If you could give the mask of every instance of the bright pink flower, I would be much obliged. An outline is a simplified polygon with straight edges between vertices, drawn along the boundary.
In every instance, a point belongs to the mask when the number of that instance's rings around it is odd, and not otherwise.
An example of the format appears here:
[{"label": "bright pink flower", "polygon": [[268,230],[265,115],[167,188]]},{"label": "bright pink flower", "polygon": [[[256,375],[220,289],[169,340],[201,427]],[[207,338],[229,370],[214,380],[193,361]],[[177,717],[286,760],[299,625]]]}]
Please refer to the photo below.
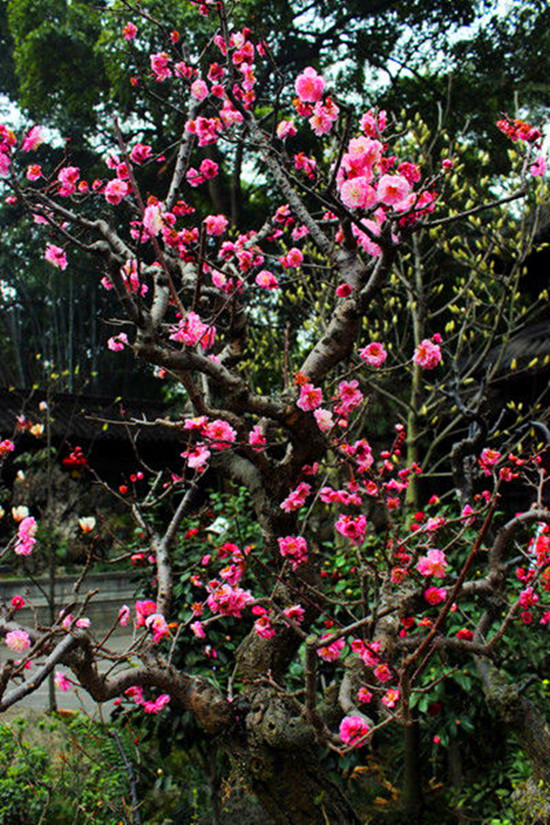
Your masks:
[{"label": "bright pink flower", "polygon": [[386,663],[381,663],[376,666],[373,671],[375,676],[380,682],[384,683],[388,681],[392,678],[392,673],[389,667]]},{"label": "bright pink flower", "polygon": [[14,443],[10,439],[5,439],[0,442],[0,458],[2,458],[9,453],[14,451],[15,447]]},{"label": "bright pink flower", "polygon": [[339,115],[339,108],[328,96],[325,103],[318,102],[315,104],[313,114],[309,119],[309,123],[312,129],[317,136],[321,136],[330,132]]},{"label": "bright pink flower", "polygon": [[208,215],[204,220],[205,229],[207,234],[211,236],[218,236],[223,234],[226,230],[229,222],[226,216],[222,214],[216,215]]},{"label": "bright pink flower", "polygon": [[10,607],[14,610],[19,610],[25,607],[25,601],[22,596],[17,594],[13,596],[10,603]]},{"label": "bright pink flower", "polygon": [[130,188],[126,181],[116,178],[109,181],[105,187],[103,193],[108,203],[115,205],[119,204],[128,193]]},{"label": "bright pink flower", "polygon": [[332,642],[330,642],[331,635],[333,634],[327,633],[320,637],[328,642],[325,645],[317,650],[317,655],[325,661],[334,661],[338,659],[345,645],[345,638],[342,637]]},{"label": "bright pink flower", "polygon": [[364,538],[366,531],[367,521],[365,516],[361,515],[355,518],[351,516],[341,514],[335,524],[335,527],[338,532],[355,543],[360,543]]},{"label": "bright pink flower", "polygon": [[268,615],[264,614],[257,619],[254,624],[254,630],[256,634],[262,638],[269,639],[275,636],[276,632],[271,623],[271,621]]},{"label": "bright pink flower", "polygon": [[431,370],[438,366],[442,358],[441,348],[438,344],[429,339],[424,339],[416,348],[413,357],[413,362],[425,369]]},{"label": "bright pink flower", "polygon": [[198,620],[190,624],[190,628],[193,633],[195,637],[201,639],[206,638],[206,634],[203,627],[202,623]]},{"label": "bright pink flower", "polygon": [[204,100],[208,96],[209,92],[208,87],[204,80],[198,78],[191,84],[190,89],[191,95],[196,99],[200,101]]},{"label": "bright pink flower", "polygon": [[501,453],[495,450],[488,448],[484,448],[479,457],[479,463],[485,475],[488,476],[491,474],[491,468],[496,464],[497,464],[501,457]]},{"label": "bright pink flower", "polygon": [[306,382],[300,389],[300,396],[296,404],[302,411],[313,411],[322,404],[322,390],[313,386],[312,384]]},{"label": "bright pink flower", "polygon": [[282,120],[277,126],[276,133],[278,138],[282,140],[286,138],[295,136],[297,131],[294,122],[291,120]]},{"label": "bright pink flower", "polygon": [[260,425],[255,425],[249,434],[248,441],[250,445],[257,449],[258,449],[266,445],[267,442],[266,437],[262,430]]},{"label": "bright pink flower", "polygon": [[282,613],[297,624],[301,624],[304,618],[305,614],[305,610],[299,605],[293,605],[289,607],[284,609],[283,609]]},{"label": "bright pink flower", "polygon": [[424,597],[427,602],[432,605],[436,605],[446,600],[446,592],[445,588],[438,588],[434,586],[426,589],[424,593]]},{"label": "bright pink flower", "polygon": [[151,68],[155,75],[157,82],[161,82],[172,76],[172,70],[169,68],[170,56],[167,52],[159,52],[161,53],[154,54],[150,56],[150,60]]},{"label": "bright pink flower", "polygon": [[148,714],[155,714],[159,712],[170,702],[170,696],[167,694],[161,694],[156,700],[152,701],[145,701],[141,703],[143,708],[144,712]]},{"label": "bright pink flower", "polygon": [[418,561],[416,568],[421,575],[426,576],[433,576],[439,578],[444,578],[447,566],[446,555],[443,551],[436,549],[430,549],[426,556],[422,556]]},{"label": "bright pink flower", "polygon": [[206,585],[210,595],[207,600],[208,607],[214,612],[229,616],[240,618],[247,604],[254,600],[250,591],[246,591],[239,587],[233,587],[227,583],[220,584],[218,580],[212,580]]},{"label": "bright pink flower", "polygon": [[27,632],[17,629],[7,633],[5,637],[5,644],[12,650],[19,653],[27,649],[31,646],[31,640]]},{"label": "bright pink flower", "polygon": [[204,436],[212,441],[211,449],[221,451],[229,448],[231,444],[236,441],[237,433],[227,422],[221,419],[217,419],[207,423],[203,428],[202,432]]},{"label": "bright pink flower", "polygon": [[147,617],[157,613],[157,603],[151,600],[143,600],[141,601],[137,600],[135,606],[135,611],[136,615],[135,622],[135,626],[138,627],[145,626]]},{"label": "bright pink flower", "polygon": [[300,99],[304,102],[308,102],[315,103],[321,100],[325,86],[325,82],[322,76],[318,75],[315,69],[311,67],[307,67],[297,78],[295,84],[295,89]]},{"label": "bright pink flower", "polygon": [[32,164],[27,167],[26,176],[28,180],[32,181],[36,181],[42,177],[42,167],[38,164]]},{"label": "bright pink flower", "polygon": [[68,267],[68,260],[65,251],[61,248],[53,244],[49,244],[46,248],[44,256],[47,261],[57,268],[61,269],[63,271]]},{"label": "bright pink flower", "polygon": [[136,143],[133,147],[130,153],[130,158],[132,162],[139,165],[150,159],[152,156],[152,149],[150,145],[140,143]]},{"label": "bright pink flower", "polygon": [[372,342],[358,352],[360,356],[369,366],[377,368],[383,365],[387,358],[387,351],[381,343],[377,342]]},{"label": "bright pink flower", "polygon": [[347,716],[340,722],[339,733],[340,737],[343,742],[352,747],[359,747],[363,744],[361,740],[369,734],[369,727],[365,720],[357,716]]},{"label": "bright pink flower", "polygon": [[202,443],[198,443],[193,447],[181,453],[181,457],[185,458],[189,467],[197,470],[201,472],[205,469],[208,464],[208,461],[211,456],[211,452]]},{"label": "bright pink flower", "polygon": [[284,512],[291,512],[298,509],[303,506],[307,497],[311,491],[311,485],[304,482],[301,482],[287,497],[281,504],[280,507]]},{"label": "bright pink flower", "polygon": [[372,701],[373,697],[373,693],[369,691],[366,687],[361,687],[357,693],[357,698],[360,702],[364,703],[368,703]]},{"label": "bright pink flower", "polygon": [[300,267],[303,261],[303,254],[297,247],[293,247],[284,255],[279,258],[279,261],[285,269],[294,268]]},{"label": "bright pink flower", "polygon": [[179,323],[170,336],[170,340],[181,342],[188,346],[194,346],[199,344],[206,350],[212,347],[215,339],[215,328],[204,323],[195,312],[189,312],[184,319],[180,319]]},{"label": "bright pink flower", "polygon": [[114,351],[123,351],[124,347],[128,345],[128,338],[126,333],[119,333],[119,334],[108,339],[107,346],[109,350]]},{"label": "bright pink flower", "polygon": [[544,155],[540,155],[535,158],[534,163],[530,167],[530,174],[535,177],[543,176],[547,170],[547,160]]},{"label": "bright pink flower", "polygon": [[307,559],[308,548],[306,540],[300,536],[287,536],[278,539],[280,554],[284,557],[289,559],[291,563],[292,569],[296,569],[300,564],[304,563]]},{"label": "bright pink flower", "polygon": [[146,627],[152,631],[153,635],[152,639],[155,644],[159,642],[163,638],[169,635],[169,628],[163,615],[159,613],[154,613],[147,616],[145,623]]},{"label": "bright pink flower", "polygon": [[124,27],[122,31],[123,37],[129,42],[135,38],[137,34],[137,27],[132,22],[128,22]]}]

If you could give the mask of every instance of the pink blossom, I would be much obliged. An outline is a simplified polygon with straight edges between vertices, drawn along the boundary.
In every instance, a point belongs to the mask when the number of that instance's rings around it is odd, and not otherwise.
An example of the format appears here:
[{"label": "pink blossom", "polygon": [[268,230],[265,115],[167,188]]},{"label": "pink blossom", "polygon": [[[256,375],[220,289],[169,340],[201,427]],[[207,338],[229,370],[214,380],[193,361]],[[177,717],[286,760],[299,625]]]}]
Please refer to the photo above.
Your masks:
[{"label": "pink blossom", "polygon": [[382,698],[380,702],[390,709],[393,709],[399,700],[400,696],[400,692],[398,688],[389,688]]},{"label": "pink blossom", "polygon": [[28,180],[32,181],[36,181],[42,177],[42,167],[38,164],[32,164],[27,167],[26,176]]},{"label": "pink blossom", "polygon": [[170,696],[167,694],[161,694],[156,700],[152,701],[151,700],[142,702],[140,703],[142,706],[145,713],[150,714],[155,714],[159,712],[170,702]]},{"label": "pink blossom", "polygon": [[57,686],[62,692],[66,692],[70,690],[72,685],[71,680],[66,677],[64,673],[60,671],[56,671],[55,676],[55,682]]},{"label": "pink blossom", "polygon": [[496,464],[497,464],[501,457],[501,453],[495,450],[488,448],[484,448],[479,457],[479,463],[485,475],[488,476],[491,474],[491,468]]},{"label": "pink blossom", "polygon": [[439,578],[444,578],[447,566],[446,555],[443,551],[436,549],[430,549],[426,556],[422,556],[418,561],[416,568],[421,575],[426,576],[433,576]]},{"label": "pink blossom", "polygon": [[295,569],[307,560],[308,547],[306,540],[300,536],[297,537],[292,535],[278,538],[279,549],[282,556],[289,559],[291,563],[292,569]]},{"label": "pink blossom", "polygon": [[318,75],[315,69],[311,67],[307,67],[297,78],[295,82],[295,89],[300,99],[305,102],[317,103],[322,97],[325,85],[325,82],[322,76]]},{"label": "pink blossom", "polygon": [[135,625],[137,627],[145,626],[147,617],[157,613],[157,604],[152,600],[137,600],[135,606],[135,614],[136,612]]},{"label": "pink blossom", "polygon": [[413,357],[413,362],[425,369],[431,370],[438,366],[442,358],[441,348],[438,344],[429,339],[424,339],[416,348]]},{"label": "pink blossom", "polygon": [[438,588],[434,586],[427,588],[424,593],[424,597],[427,602],[432,605],[436,605],[446,600],[446,592],[445,588]]},{"label": "pink blossom", "polygon": [[27,556],[31,554],[36,541],[35,537],[37,529],[37,524],[35,519],[31,516],[27,516],[19,523],[18,532],[18,539],[14,549],[15,554],[23,556]]},{"label": "pink blossom", "polygon": [[360,124],[361,128],[368,137],[376,137],[381,132],[385,130],[387,123],[387,114],[385,110],[381,110],[377,114],[375,110],[370,109],[361,117]]},{"label": "pink blossom", "polygon": [[303,254],[297,247],[293,247],[284,255],[279,258],[279,261],[284,268],[296,268],[300,267],[303,261]]},{"label": "pink blossom", "polygon": [[411,186],[408,180],[402,175],[382,175],[377,184],[376,193],[378,200],[384,204],[389,206],[402,207],[411,190]]},{"label": "pink blossom", "polygon": [[109,350],[114,351],[122,351],[127,344],[128,346],[128,338],[126,333],[119,333],[119,334],[108,339],[107,346]]},{"label": "pink blossom", "polygon": [[535,158],[534,163],[530,167],[530,174],[535,177],[544,176],[547,170],[547,160],[544,155],[540,155]]},{"label": "pink blossom", "polygon": [[265,446],[267,442],[266,437],[263,432],[260,425],[255,425],[249,434],[248,441],[250,445],[257,449],[261,449],[261,447]]},{"label": "pink blossom", "polygon": [[324,433],[328,433],[335,426],[335,422],[331,411],[320,407],[314,410],[314,415],[318,428]]},{"label": "pink blossom", "polygon": [[380,663],[375,667],[373,671],[375,676],[380,682],[384,683],[388,681],[392,678],[392,673],[389,667],[386,663]]},{"label": "pink blossom", "polygon": [[155,644],[159,642],[163,638],[169,635],[169,628],[163,615],[159,613],[154,613],[147,616],[145,620],[145,624],[148,629],[152,630],[153,635],[152,639]]},{"label": "pink blossom", "polygon": [[276,133],[278,138],[282,140],[287,138],[295,136],[297,131],[294,122],[291,120],[282,120],[277,126]]},{"label": "pink blossom", "polygon": [[8,439],[3,439],[5,440],[0,441],[0,458],[2,458],[9,453],[14,451],[15,447],[14,442]]},{"label": "pink blossom", "polygon": [[127,626],[129,622],[131,613],[128,605],[124,604],[119,608],[118,615],[118,620],[119,624],[123,627]]},{"label": "pink blossom", "polygon": [[231,444],[236,441],[237,434],[233,427],[220,418],[206,424],[203,428],[202,432],[204,436],[212,441],[211,449],[221,451],[229,448]]},{"label": "pink blossom", "polygon": [[124,26],[122,31],[123,37],[129,42],[135,38],[137,34],[137,28],[134,23],[130,22]]},{"label": "pink blossom", "polygon": [[340,722],[339,734],[342,741],[346,744],[352,747],[359,747],[363,744],[361,740],[367,736],[370,730],[368,725],[364,719],[358,716],[347,716]]},{"label": "pink blossom", "polygon": [[255,283],[260,287],[270,290],[277,289],[279,285],[277,278],[270,272],[266,270],[262,270],[256,275],[255,279]]},{"label": "pink blossom", "polygon": [[132,162],[139,165],[150,159],[152,156],[152,149],[150,145],[140,143],[136,143],[132,148],[130,154],[130,158]]},{"label": "pink blossom", "polygon": [[5,637],[5,644],[12,650],[19,653],[27,649],[31,646],[31,640],[27,632],[17,629],[7,633]]},{"label": "pink blossom", "polygon": [[305,610],[299,605],[293,605],[287,608],[283,609],[282,613],[289,618],[289,619],[297,624],[301,624],[305,616]]},{"label": "pink blossom", "polygon": [[339,108],[328,96],[324,104],[318,102],[315,104],[312,116],[309,119],[309,123],[312,129],[317,136],[321,136],[330,132],[339,115]]},{"label": "pink blossom", "polygon": [[144,209],[143,222],[143,227],[150,236],[154,237],[160,234],[164,226],[163,215],[160,203],[151,203]]},{"label": "pink blossom", "polygon": [[29,130],[22,143],[21,149],[25,152],[36,150],[45,140],[45,131],[43,127],[36,125]]},{"label": "pink blossom", "polygon": [[193,633],[195,637],[201,639],[206,638],[206,634],[203,627],[202,623],[198,620],[190,624],[190,628]]},{"label": "pink blossom", "polygon": [[372,701],[373,697],[373,693],[369,691],[366,687],[361,687],[357,693],[357,698],[360,702],[364,703],[368,703]]},{"label": "pink blossom", "polygon": [[191,95],[196,99],[200,101],[204,100],[208,96],[209,92],[208,86],[204,80],[198,78],[191,84],[190,89]]},{"label": "pink blossom", "polygon": [[211,452],[202,443],[198,443],[193,447],[181,453],[181,457],[185,458],[189,467],[198,471],[201,472],[205,469],[211,456]]},{"label": "pink blossom", "polygon": [[342,637],[332,642],[330,642],[331,635],[333,634],[327,633],[322,635],[321,639],[326,640],[326,644],[317,650],[317,655],[325,661],[334,661],[339,658],[340,654],[345,646],[345,638]]},{"label": "pink blossom", "polygon": [[347,416],[363,402],[363,395],[359,388],[358,381],[354,379],[350,381],[342,381],[338,386],[337,400],[338,404],[334,406],[334,411],[339,415]]},{"label": "pink blossom", "polygon": [[372,205],[376,200],[376,195],[374,190],[370,185],[366,176],[358,176],[345,181],[342,185],[340,191],[340,197],[345,206],[351,209],[359,208],[365,209]]},{"label": "pink blossom", "polygon": [[254,630],[256,634],[262,638],[269,639],[275,636],[276,632],[271,623],[270,617],[266,614],[263,614],[255,621],[254,626]]},{"label": "pink blossom", "polygon": [[81,617],[76,620],[75,624],[77,628],[84,629],[89,628],[91,624],[91,620],[87,617]]},{"label": "pink blossom", "polygon": [[204,220],[205,229],[207,234],[211,236],[218,236],[223,234],[226,230],[229,222],[226,216],[222,214],[216,215],[208,215]]},{"label": "pink blossom", "polygon": [[210,595],[207,600],[207,605],[212,611],[228,616],[241,617],[242,611],[253,599],[252,595],[250,591],[246,591],[239,587],[233,587],[227,583],[220,584],[218,580],[212,580],[207,585],[207,589]]},{"label": "pink blossom", "polygon": [[44,256],[47,261],[57,268],[61,269],[63,271],[68,267],[68,260],[65,251],[61,248],[53,244],[49,244],[46,248]]},{"label": "pink blossom", "polygon": [[360,543],[364,538],[366,531],[367,521],[365,516],[361,515],[355,518],[351,516],[341,514],[335,524],[335,527],[338,532],[355,543]]},{"label": "pink blossom", "polygon": [[172,76],[172,70],[169,68],[170,56],[167,52],[160,52],[150,56],[150,62],[151,68],[155,75],[157,82],[161,82]]},{"label": "pink blossom", "polygon": [[322,390],[314,387],[311,383],[305,383],[300,389],[300,397],[296,403],[297,407],[306,412],[314,410],[322,404]]},{"label": "pink blossom", "polygon": [[359,356],[370,366],[377,368],[383,365],[387,358],[387,351],[381,343],[377,342],[372,342],[359,351]]},{"label": "pink blossom", "polygon": [[119,204],[128,193],[130,188],[128,184],[123,180],[116,178],[109,181],[105,187],[103,193],[108,203],[115,205]]},{"label": "pink blossom", "polygon": [[12,597],[10,604],[11,609],[16,611],[21,609],[25,607],[25,600],[21,595],[17,594]]},{"label": "pink blossom", "polygon": [[199,344],[206,350],[212,347],[215,339],[215,328],[203,322],[195,312],[189,312],[184,319],[180,319],[178,326],[174,328],[170,338],[172,340],[183,343],[188,346],[194,346]]},{"label": "pink blossom", "polygon": [[301,482],[285,499],[281,504],[280,507],[284,512],[291,512],[298,509],[303,506],[307,497],[311,491],[311,485],[304,482]]}]

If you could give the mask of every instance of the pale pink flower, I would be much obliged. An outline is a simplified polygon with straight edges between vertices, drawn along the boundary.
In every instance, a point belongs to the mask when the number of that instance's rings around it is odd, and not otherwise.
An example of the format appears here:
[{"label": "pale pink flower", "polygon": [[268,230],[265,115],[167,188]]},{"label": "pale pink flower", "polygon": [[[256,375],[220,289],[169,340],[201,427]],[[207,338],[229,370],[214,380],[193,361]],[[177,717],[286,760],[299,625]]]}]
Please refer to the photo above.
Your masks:
[{"label": "pale pink flower", "polygon": [[163,213],[162,212],[161,204],[157,203],[152,203],[145,208],[143,218],[143,227],[150,236],[158,236],[164,227]]},{"label": "pale pink flower", "polygon": [[124,604],[119,608],[118,613],[118,622],[122,627],[126,627],[128,624],[130,619],[131,613],[130,609],[128,605]]},{"label": "pale pink flower", "polygon": [[65,251],[61,248],[53,244],[49,244],[46,248],[44,256],[47,261],[57,268],[61,269],[63,271],[68,267],[68,260]]},{"label": "pale pink flower", "polygon": [[128,193],[129,191],[129,187],[126,181],[116,178],[109,181],[105,187],[103,194],[108,203],[115,205],[119,204]]},{"label": "pale pink flower", "polygon": [[430,339],[424,339],[416,348],[413,357],[413,362],[425,369],[431,370],[438,366],[442,359],[441,347]]},{"label": "pale pink flower", "polygon": [[96,525],[96,521],[95,517],[92,516],[88,517],[81,517],[78,522],[79,526],[83,533],[88,533],[94,530]]},{"label": "pale pink flower", "polygon": [[530,167],[530,174],[535,177],[542,176],[546,173],[547,169],[547,160],[544,155],[540,155],[535,158],[534,163]]},{"label": "pale pink flower", "polygon": [[191,95],[196,99],[200,101],[204,100],[208,96],[209,92],[208,87],[204,80],[198,78],[191,84],[190,89]]},{"label": "pale pink flower", "polygon": [[72,685],[71,680],[66,677],[64,673],[60,671],[56,671],[55,676],[55,682],[57,686],[62,692],[66,692],[70,690]]},{"label": "pale pink flower", "polygon": [[87,629],[91,624],[91,620],[87,617],[82,617],[78,619],[77,619],[75,623],[76,627],[77,627],[81,629]]},{"label": "pale pink flower", "polygon": [[300,564],[304,563],[307,559],[308,548],[306,540],[300,536],[287,536],[278,539],[280,554],[284,557],[289,559],[291,563],[292,569],[296,569]]},{"label": "pale pink flower", "polygon": [[291,120],[282,120],[277,126],[276,133],[278,138],[282,140],[286,138],[295,136],[297,131],[294,122]]},{"label": "pale pink flower", "polygon": [[340,197],[345,206],[351,209],[359,208],[365,209],[372,205],[376,200],[376,195],[374,190],[370,185],[367,178],[363,176],[358,176],[345,181],[342,185],[340,191]]},{"label": "pale pink flower", "polygon": [[419,558],[416,568],[421,575],[426,576],[433,576],[439,578],[443,578],[445,575],[446,569],[448,565],[446,559],[445,553],[443,551],[436,549],[430,549],[426,555]]},{"label": "pale pink flower", "polygon": [[322,404],[322,390],[314,387],[311,383],[305,383],[300,389],[300,397],[296,403],[297,407],[306,412],[314,410]]},{"label": "pale pink flower", "polygon": [[408,196],[411,190],[411,184],[401,175],[382,175],[378,182],[376,192],[378,200],[386,205],[400,207]]},{"label": "pale pink flower", "polygon": [[35,150],[45,141],[45,130],[43,127],[36,125],[31,128],[24,139],[21,147],[22,151],[26,152]]},{"label": "pale pink flower", "polygon": [[358,716],[347,716],[340,722],[339,734],[342,741],[346,744],[352,747],[360,747],[362,744],[361,740],[368,735],[370,729],[366,721],[362,718]]},{"label": "pale pink flower", "polygon": [[318,101],[315,105],[313,113],[309,119],[309,123],[312,129],[317,136],[321,136],[330,132],[339,115],[339,107],[334,104],[328,96],[324,104]]},{"label": "pale pink flower", "polygon": [[198,443],[193,447],[181,453],[181,457],[185,458],[189,467],[198,471],[201,472],[205,469],[208,464],[208,461],[211,456],[211,452],[202,443]]},{"label": "pale pink flower", "polygon": [[314,410],[314,415],[318,428],[324,433],[328,433],[335,425],[334,417],[331,411],[321,407]]},{"label": "pale pink flower", "polygon": [[381,343],[377,342],[372,342],[358,352],[360,356],[369,366],[377,368],[383,365],[387,358],[387,351]]},{"label": "pale pink flower", "polygon": [[35,519],[31,516],[27,516],[19,523],[18,532],[18,539],[14,549],[15,554],[23,556],[27,556],[31,554],[36,541],[35,537],[37,529],[37,524]]},{"label": "pale pink flower", "polygon": [[311,67],[307,67],[297,78],[295,82],[295,89],[301,101],[315,103],[321,100],[325,86],[325,82],[322,76],[318,75],[315,69]]},{"label": "pale pink flower", "polygon": [[196,638],[202,639],[206,637],[206,634],[203,627],[202,623],[198,620],[190,624],[190,628]]},{"label": "pale pink flower", "polygon": [[229,448],[231,444],[236,441],[237,434],[233,427],[227,422],[221,419],[217,419],[207,423],[203,428],[202,432],[204,436],[212,441],[211,449],[221,451]]},{"label": "pale pink flower", "polygon": [[21,652],[27,649],[31,646],[31,640],[27,632],[17,629],[7,633],[5,637],[5,642],[8,647],[15,652]]}]

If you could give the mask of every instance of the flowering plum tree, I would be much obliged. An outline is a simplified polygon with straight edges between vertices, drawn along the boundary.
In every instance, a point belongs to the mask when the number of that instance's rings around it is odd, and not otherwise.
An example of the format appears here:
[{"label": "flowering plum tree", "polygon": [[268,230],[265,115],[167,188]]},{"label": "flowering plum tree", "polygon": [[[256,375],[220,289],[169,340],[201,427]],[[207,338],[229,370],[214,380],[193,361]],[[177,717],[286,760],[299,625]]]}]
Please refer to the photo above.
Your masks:
[{"label": "flowering plum tree", "polygon": [[[179,705],[222,743],[276,823],[359,823],[347,797],[322,768],[318,752],[323,747],[341,755],[374,743],[379,731],[391,724],[412,728],[418,698],[468,660],[476,663],[487,696],[519,736],[537,779],[549,782],[550,740],[542,712],[503,676],[499,656],[514,625],[549,623],[550,562],[541,455],[512,453],[491,438],[477,401],[464,401],[459,360],[482,344],[489,351],[503,327],[509,337],[518,319],[505,301],[491,336],[479,306],[484,289],[485,313],[493,313],[505,278],[429,283],[423,278],[425,256],[451,242],[456,225],[465,227],[472,243],[484,244],[483,215],[502,222],[504,204],[538,195],[546,168],[538,129],[507,117],[500,125],[517,147],[517,176],[501,184],[500,195],[459,207],[454,176],[461,160],[442,139],[427,157],[422,140],[384,111],[355,112],[313,67],[304,68],[290,91],[281,86],[276,100],[263,100],[256,90],[256,63],[269,64],[271,50],[248,29],[232,31],[223,0],[195,4],[211,24],[211,38],[200,54],[188,54],[177,31],[166,32],[166,50],[146,56],[150,77],[135,92],[152,95],[159,84],[176,84],[184,96],[181,137],[176,148],[140,143],[139,124],[112,124],[116,145],[109,150],[104,178],[91,180],[69,158],[52,170],[39,164],[43,130],[37,125],[21,137],[0,126],[0,169],[12,204],[26,211],[44,234],[44,258],[67,279],[77,250],[94,257],[101,277],[99,288],[115,292],[124,313],[107,345],[114,353],[125,348],[182,386],[187,412],[161,423],[181,434],[182,473],[139,494],[139,487],[119,489],[148,542],[145,571],[149,597],[121,607],[112,625],[133,623],[135,640],[125,653],[114,653],[84,617],[88,596],[64,610],[53,627],[27,627],[18,622],[19,596],[0,613],[0,634],[14,654],[0,676],[0,711],[35,690],[61,663],[74,675],[57,677],[62,690],[76,682],[100,702],[117,697],[157,714],[169,703]],[[180,543],[199,488],[210,466],[247,491],[262,541],[246,545],[237,533],[207,555],[199,540]],[[423,502],[417,480],[422,472],[424,446],[418,423],[428,405],[456,405],[471,430],[442,429],[439,440],[455,437],[445,455],[460,499],[443,509],[437,494]],[[266,220],[238,228],[208,206],[207,185],[238,152],[251,159],[241,186],[252,194],[257,185],[270,208]],[[229,670],[213,681],[197,653],[209,650],[209,637],[227,624],[241,640]],[[280,377],[266,377],[257,358],[257,329],[286,315],[299,320],[280,329]],[[533,506],[509,518],[496,513],[502,488],[513,479],[533,490]],[[40,554],[35,517],[26,513],[2,556]],[[163,530],[149,518],[150,504],[169,490],[175,506]],[[120,30],[139,60],[140,28],[154,23],[135,14]],[[195,594],[193,604],[176,603],[183,551]],[[391,431],[371,410],[378,397],[393,399]],[[476,279],[495,250],[496,242],[475,257]],[[443,298],[439,313],[427,313],[428,287]],[[335,562],[339,564],[336,589],[327,586]],[[13,444],[0,443],[0,456],[9,457]],[[86,519],[81,529],[92,534],[96,522]],[[462,312],[466,326],[452,326]]]}]

